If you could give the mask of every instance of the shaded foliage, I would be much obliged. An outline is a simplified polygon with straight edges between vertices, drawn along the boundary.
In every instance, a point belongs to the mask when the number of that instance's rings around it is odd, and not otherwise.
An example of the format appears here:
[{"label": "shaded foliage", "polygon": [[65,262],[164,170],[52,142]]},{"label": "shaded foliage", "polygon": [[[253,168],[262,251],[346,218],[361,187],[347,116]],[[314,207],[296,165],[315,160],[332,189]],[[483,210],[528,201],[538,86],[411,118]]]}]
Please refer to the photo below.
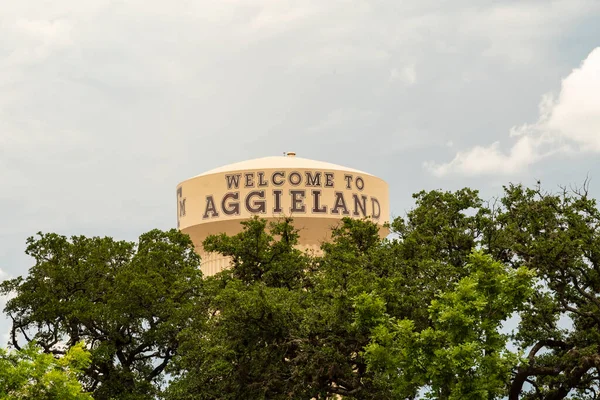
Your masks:
[{"label": "shaded foliage", "polygon": [[31,240],[27,252],[37,260],[28,277],[4,282],[3,293],[17,292],[5,309],[13,319],[13,343],[35,339],[48,352],[60,353],[60,339],[71,345],[82,339],[91,344],[92,362],[82,381],[99,398],[147,398],[159,394],[157,386],[166,369],[172,378],[163,396],[169,399],[330,399],[339,397],[358,399],[434,398],[439,399],[599,399],[600,335],[600,211],[585,189],[546,193],[540,188],[508,185],[499,199],[485,203],[474,189],[415,193],[415,208],[390,223],[391,237],[381,239],[378,226],[367,220],[344,218],[331,232],[331,241],[323,243],[319,257],[297,250],[299,234],[290,218],[271,223],[258,217],[242,223],[242,231],[234,236],[218,235],[207,237],[203,248],[231,258],[231,268],[201,280],[192,245],[184,234],[154,231],[142,237],[138,245],[106,239],[73,238],[71,242],[54,234]]},{"label": "shaded foliage", "polygon": [[[599,214],[596,204],[584,190],[547,194],[540,189],[509,185],[500,199],[485,203],[474,190],[420,192],[415,195],[416,206],[404,216],[391,222],[392,238],[380,239],[377,226],[367,221],[345,219],[332,232],[332,241],[322,244],[323,256],[303,259],[281,236],[267,230],[266,221],[248,221],[240,235],[212,237],[205,244],[212,250],[234,257],[233,269],[207,280],[212,288],[210,305],[198,311],[210,315],[209,328],[200,334],[200,328],[190,330],[189,354],[179,358],[176,385],[180,398],[225,391],[233,398],[332,398],[337,395],[358,399],[417,398],[526,399],[597,398],[599,355]],[[280,278],[287,262],[292,278]],[[275,226],[275,230],[290,229],[290,221]],[[504,327],[507,323],[516,328],[512,334]]]},{"label": "shaded foliage", "polygon": [[19,350],[22,342],[34,341],[46,352],[63,355],[65,349],[84,339],[91,353],[91,363],[86,369],[82,380],[85,390],[93,393],[95,399],[124,398],[151,398],[157,391],[165,368],[178,349],[177,334],[185,327],[190,305],[200,294],[202,283],[198,257],[189,238],[176,230],[165,232],[154,230],[140,236],[138,244],[105,238],[74,237],[70,239],[56,234],[41,234],[28,240],[27,254],[34,258],[36,264],[28,271],[30,275],[3,282],[1,287],[2,293],[15,295],[6,305],[5,311],[12,320],[11,342]]}]

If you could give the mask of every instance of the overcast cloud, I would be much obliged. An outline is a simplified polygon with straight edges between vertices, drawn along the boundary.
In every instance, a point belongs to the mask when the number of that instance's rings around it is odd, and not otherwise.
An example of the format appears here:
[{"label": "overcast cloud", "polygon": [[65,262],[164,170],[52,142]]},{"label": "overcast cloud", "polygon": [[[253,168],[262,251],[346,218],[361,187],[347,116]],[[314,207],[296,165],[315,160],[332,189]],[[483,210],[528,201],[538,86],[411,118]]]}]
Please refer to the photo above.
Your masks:
[{"label": "overcast cloud", "polygon": [[26,274],[31,262],[24,254],[25,239],[37,231],[110,236],[132,240],[147,229],[175,227],[175,184],[189,177],[230,162],[297,151],[298,156],[342,164],[378,175],[390,184],[392,213],[399,216],[412,205],[411,194],[422,189],[471,187],[480,188],[484,196],[496,195],[509,180],[529,184],[539,178],[549,186],[582,182],[588,173],[592,179],[592,193],[600,194],[593,177],[598,176],[599,116],[600,20],[600,3],[596,0],[443,1],[237,0],[167,2],[132,0],[123,2],[59,0],[45,2],[0,0],[0,248],[0,268],[10,277]]},{"label": "overcast cloud", "polygon": [[458,153],[451,162],[439,165],[431,162],[425,164],[436,176],[444,176],[451,173],[470,175],[491,174],[503,174],[512,175],[543,159],[562,154],[572,157],[587,156],[600,153],[600,46],[592,51],[579,68],[574,69],[562,82],[560,93],[556,100],[551,93],[543,97],[539,107],[539,117],[537,122],[514,127],[510,131],[509,135],[514,141],[509,151],[505,153],[500,149],[500,143],[497,141],[488,146],[476,146],[469,150]]}]

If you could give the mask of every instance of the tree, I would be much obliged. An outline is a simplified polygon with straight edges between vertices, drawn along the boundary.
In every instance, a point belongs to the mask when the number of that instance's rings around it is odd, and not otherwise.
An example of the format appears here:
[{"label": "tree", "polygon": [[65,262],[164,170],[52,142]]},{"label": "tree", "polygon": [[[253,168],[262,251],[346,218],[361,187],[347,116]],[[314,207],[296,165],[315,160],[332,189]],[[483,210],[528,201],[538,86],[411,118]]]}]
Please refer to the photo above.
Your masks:
[{"label": "tree", "polygon": [[[542,189],[508,185],[499,199],[485,203],[474,190],[420,192],[415,195],[415,208],[391,222],[392,238],[380,239],[378,226],[367,220],[344,218],[332,231],[332,241],[322,244],[322,255],[316,257],[297,251],[298,232],[289,218],[272,224],[258,218],[243,222],[240,234],[210,236],[204,243],[205,249],[231,257],[232,268],[202,280],[198,268],[199,262],[189,238],[175,231],[145,233],[137,245],[107,239],[43,235],[29,242],[28,253],[37,260],[28,277],[4,282],[2,293],[16,292],[5,308],[13,320],[12,344],[36,340],[45,352],[58,354],[83,339],[89,346],[92,359],[81,380],[96,398],[148,398],[157,394],[163,372],[170,371],[173,379],[164,395],[167,399],[331,399],[340,396],[351,399],[541,399],[600,399],[600,211],[585,189],[546,193]],[[512,322],[513,332],[505,329]]]},{"label": "tree", "polygon": [[225,234],[209,236],[202,245],[206,251],[220,253],[231,258],[231,276],[247,284],[260,281],[271,287],[297,288],[304,276],[307,258],[298,250],[294,247],[298,242],[299,235],[297,230],[293,227],[291,218],[285,218],[278,222],[269,224],[267,233],[267,220],[256,218],[241,222],[242,231],[239,235],[229,236]]},{"label": "tree", "polygon": [[[402,240],[380,240],[378,226],[366,220],[344,219],[332,233],[332,242],[323,244],[323,256],[311,259],[294,250],[295,236],[290,220],[272,226],[268,233],[266,221],[255,218],[244,223],[244,231],[232,237],[221,235],[207,238],[205,247],[233,257],[233,267],[207,280],[206,302],[195,313],[210,316],[183,333],[183,351],[178,358],[175,383],[171,385],[168,397],[173,399],[212,398],[268,398],[323,399],[338,396],[360,399],[414,398],[422,388],[434,385],[439,393],[456,398],[469,393],[505,394],[507,378],[517,357],[503,349],[508,337],[495,331],[527,298],[532,275],[524,268],[515,272],[486,256],[473,252],[476,239],[464,240],[465,248],[448,246],[449,238],[428,236],[423,232],[438,233],[438,229],[425,229],[424,224],[405,224]],[[384,331],[395,332],[408,322],[411,328],[411,344],[414,351],[429,355],[429,365],[417,367],[399,363],[397,354],[409,344],[396,339],[383,343]],[[447,279],[435,279],[426,273],[442,272],[449,259],[433,250],[422,251],[428,242],[464,255],[452,259],[454,269],[445,272]],[[463,219],[462,212],[473,203],[466,200],[445,215],[467,227],[474,223],[473,219]],[[453,379],[454,374],[473,368],[480,381],[474,388],[465,387],[467,379]],[[270,271],[280,271],[291,264],[294,279],[273,279]],[[453,364],[458,356],[463,358],[460,370]],[[390,379],[399,368],[410,370]],[[418,209],[409,216],[416,219],[424,210]],[[393,357],[382,363],[377,354]],[[443,201],[450,203],[457,199],[446,195]],[[492,374],[496,380],[484,383]],[[445,350],[444,360],[436,359]],[[435,368],[438,376],[429,379]]]},{"label": "tree", "polygon": [[[189,351],[178,360],[177,392],[209,397],[224,389],[240,398],[332,398],[337,395],[358,399],[418,398],[422,397],[486,399],[498,398],[523,399],[597,399],[600,359],[600,213],[585,189],[549,194],[540,189],[509,185],[500,199],[485,203],[474,190],[417,192],[416,207],[391,223],[394,238],[379,240],[376,226],[367,221],[344,219],[332,233],[332,242],[323,244],[323,256],[302,259],[280,235],[266,232],[266,223],[259,220],[249,221],[240,235],[208,238],[205,246],[234,258],[233,269],[206,281],[211,288],[205,310],[209,327],[202,332],[199,325],[184,342]],[[510,321],[519,322],[512,334],[500,329]],[[285,229],[293,232],[288,220]]]},{"label": "tree", "polygon": [[64,356],[57,359],[50,354],[43,353],[40,347],[31,343],[20,350],[9,351],[0,348],[0,398],[5,399],[66,400],[92,400],[91,395],[84,392],[78,379],[83,374],[82,370],[88,367],[90,363],[90,354],[84,348],[83,343],[78,343],[67,351]]},{"label": "tree", "polygon": [[[410,260],[427,274],[436,274],[415,280],[415,284],[440,288],[439,279],[449,281],[448,289],[441,289],[438,298],[443,299],[462,285],[465,270],[460,259],[474,249],[485,253],[505,266],[517,270],[525,268],[536,276],[531,285],[536,289],[516,308],[519,325],[510,339],[524,354],[522,359],[515,358],[510,375],[503,384],[509,399],[561,399],[565,398],[600,399],[600,334],[600,212],[594,199],[590,198],[585,183],[582,189],[564,189],[557,193],[544,192],[541,187],[527,188],[520,185],[507,185],[503,197],[485,205],[473,191],[471,201],[464,202],[466,190],[453,193],[433,192],[417,194],[417,207],[409,212],[406,220],[398,219],[392,224],[400,236],[396,246],[405,261]],[[388,343],[384,348],[392,355],[400,352],[408,339],[398,339],[395,349],[383,328],[377,328],[369,357],[376,372],[390,373],[381,367],[387,364],[374,356],[377,344]],[[416,334],[421,335],[429,329],[418,325],[424,307],[416,307],[415,317],[397,321],[412,321],[415,325],[401,325],[390,332],[401,337],[406,334],[413,341]],[[430,378],[420,384],[430,389],[436,385],[436,369],[420,370]],[[437,398],[448,398],[455,395],[456,389],[436,393]],[[460,366],[451,363],[446,369],[460,376]],[[412,383],[395,376],[397,389]],[[435,325],[434,302],[429,310],[430,324]],[[465,334],[476,332],[476,326],[471,324]],[[451,349],[453,343],[442,342]],[[441,268],[429,268],[437,263]],[[420,363],[422,358],[412,358]],[[458,209],[463,216],[456,215]],[[411,387],[420,386],[413,382]]]},{"label": "tree", "polygon": [[35,341],[46,353],[64,354],[64,347],[71,347],[83,339],[91,353],[91,364],[85,368],[82,382],[86,391],[93,392],[95,399],[124,398],[138,399],[151,398],[157,393],[166,367],[175,355],[179,344],[176,336],[186,325],[192,305],[201,294],[202,284],[199,261],[190,238],[176,230],[165,232],[154,230],[140,236],[138,244],[106,238],[75,236],[70,239],[56,234],[42,234],[28,239],[27,254],[33,257],[35,264],[29,271],[29,275],[4,282],[1,287],[2,294],[15,294],[6,304],[5,311],[12,319],[11,342],[17,349],[21,349],[21,343]]},{"label": "tree", "polygon": [[294,366],[289,360],[297,355],[298,345],[294,340],[306,301],[306,294],[303,290],[305,271],[309,259],[293,246],[297,243],[298,233],[292,226],[289,219],[267,225],[266,220],[255,218],[242,223],[243,231],[233,236],[219,235],[208,237],[204,243],[205,249],[219,252],[232,258],[232,268],[207,279],[205,283],[205,301],[197,303],[194,315],[205,315],[207,318],[198,318],[180,335],[182,342],[180,354],[173,369],[174,380],[168,390],[168,399],[220,399],[302,398],[302,389],[294,387],[295,373]]},{"label": "tree", "polygon": [[600,224],[600,213],[595,200],[589,197],[586,184],[579,190],[563,190],[556,194],[544,192],[541,187],[525,188],[519,185],[511,185],[506,188],[502,203],[503,207],[496,217],[497,244],[491,247],[492,253],[499,253],[498,248],[507,248],[503,261],[515,266],[524,265],[538,273],[542,288],[533,295],[524,311],[520,313],[521,321],[516,337],[518,343],[526,352],[526,358],[515,369],[510,385],[510,399],[562,399],[570,396],[581,399],[596,399],[600,398]]}]

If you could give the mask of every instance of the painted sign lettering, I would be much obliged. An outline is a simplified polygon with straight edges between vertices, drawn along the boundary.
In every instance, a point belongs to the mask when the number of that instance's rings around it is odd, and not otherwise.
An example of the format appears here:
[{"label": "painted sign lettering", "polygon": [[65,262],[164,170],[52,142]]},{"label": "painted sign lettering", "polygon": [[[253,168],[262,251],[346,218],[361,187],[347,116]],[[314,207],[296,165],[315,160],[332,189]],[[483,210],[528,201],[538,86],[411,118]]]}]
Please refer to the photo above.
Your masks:
[{"label": "painted sign lettering", "polygon": [[[381,217],[381,206],[377,198],[369,195],[362,176],[345,173],[337,183],[335,173],[327,171],[288,171],[282,170],[269,172],[261,171],[250,171],[224,175],[224,195],[206,194],[202,200],[202,218],[206,220],[216,219],[222,216],[237,216],[242,214],[243,210],[251,214],[279,214],[283,213],[292,215],[303,214],[350,216],[361,218],[368,217],[377,220]],[[179,187],[178,192],[179,216],[185,216],[185,201]],[[278,188],[285,185],[290,189]]]}]

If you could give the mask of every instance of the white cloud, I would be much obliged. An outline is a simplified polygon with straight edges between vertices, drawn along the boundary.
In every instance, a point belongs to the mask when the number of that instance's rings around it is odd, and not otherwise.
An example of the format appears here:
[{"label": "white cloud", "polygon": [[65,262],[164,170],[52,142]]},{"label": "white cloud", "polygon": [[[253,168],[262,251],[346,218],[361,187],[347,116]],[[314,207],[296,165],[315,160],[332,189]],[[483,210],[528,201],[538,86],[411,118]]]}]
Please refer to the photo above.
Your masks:
[{"label": "white cloud", "polygon": [[399,69],[394,67],[390,72],[390,81],[392,82],[399,81],[407,85],[414,85],[417,81],[417,76],[416,69],[414,65],[409,65]]},{"label": "white cloud", "polygon": [[553,107],[549,118],[545,125],[548,130],[557,132],[565,138],[574,141],[579,147],[580,151],[600,152],[600,46],[591,53],[580,68],[576,70],[563,81],[560,95]]},{"label": "white cloud", "polygon": [[62,20],[57,20],[53,21],[25,19],[22,18],[17,20],[5,31],[15,43],[21,43],[10,50],[8,56],[2,59],[0,63],[0,68],[15,67],[23,67],[23,65],[44,61],[52,52],[69,46],[72,42],[71,33],[71,26],[68,21]]},{"label": "white cloud", "polygon": [[[304,157],[329,160],[375,173],[389,180],[390,186],[410,190],[426,184],[417,173],[400,178],[399,170],[410,170],[432,147],[438,151],[461,148],[460,132],[474,132],[480,127],[528,120],[518,114],[524,105],[533,103],[573,61],[571,48],[598,42],[596,37],[582,37],[575,31],[593,26],[598,0],[527,0],[506,2],[457,0],[448,3],[431,0],[384,1],[308,0],[228,0],[167,3],[156,0],[134,0],[123,2],[59,0],[44,2],[0,0],[0,174],[3,245],[0,249],[8,274],[21,275],[29,262],[22,253],[25,237],[38,230],[135,237],[142,229],[174,226],[174,184],[215,166],[254,157],[277,154],[291,148]],[[512,141],[528,136],[521,150],[504,154],[498,144],[495,158],[527,159],[527,152],[553,143],[537,146],[526,125]],[[522,88],[518,99],[511,102],[509,86]],[[478,143],[491,143],[493,132],[483,131]],[[483,113],[485,108],[504,111],[492,115]],[[471,116],[464,118],[461,110],[473,111]],[[404,193],[393,200],[403,202]]]},{"label": "white cloud", "polygon": [[559,96],[555,99],[550,95],[545,95],[541,101],[538,121],[533,124],[527,124],[512,128],[509,135],[515,141],[508,152],[503,152],[498,141],[488,146],[476,146],[468,150],[457,153],[453,160],[446,164],[425,163],[426,167],[438,177],[453,173],[468,175],[513,174],[545,158],[558,154],[575,154],[600,153],[600,46],[592,51],[579,67],[573,70],[562,82]]}]

